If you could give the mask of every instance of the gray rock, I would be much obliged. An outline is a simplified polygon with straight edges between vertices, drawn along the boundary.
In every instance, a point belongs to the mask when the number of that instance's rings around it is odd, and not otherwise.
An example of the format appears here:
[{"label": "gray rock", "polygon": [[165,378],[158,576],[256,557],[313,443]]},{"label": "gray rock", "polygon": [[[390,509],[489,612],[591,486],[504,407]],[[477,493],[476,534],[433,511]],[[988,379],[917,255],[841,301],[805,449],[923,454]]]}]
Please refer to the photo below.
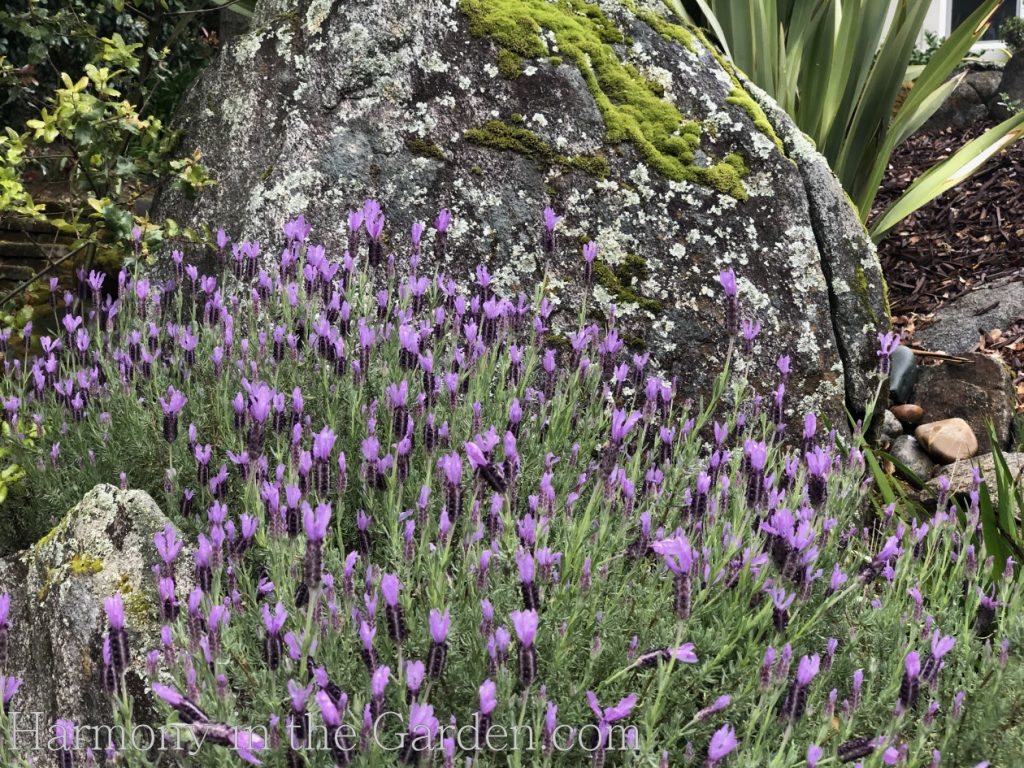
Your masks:
[{"label": "gray rock", "polygon": [[995,68],[969,72],[968,78],[972,87],[983,102],[989,102],[993,97],[997,97],[999,93],[1004,73],[1003,69]]},{"label": "gray rock", "polygon": [[996,328],[1006,328],[1015,320],[1024,316],[1024,283],[1019,279],[1012,279],[985,286],[962,296],[935,312],[933,322],[915,332],[915,340],[930,349],[955,354],[972,351],[977,348],[980,334]]},{"label": "gray rock", "polygon": [[[791,354],[795,370],[787,389],[787,409],[792,418],[817,408],[844,424],[844,398],[857,413],[868,395],[876,332],[889,328],[878,261],[863,228],[823,160],[784,114],[773,108],[766,122],[753,102],[744,104],[744,87],[696,37],[690,48],[660,33],[617,2],[601,1],[600,12],[628,37],[630,45],[608,44],[605,52],[640,72],[658,95],[701,129],[692,167],[720,166],[729,154],[741,157],[748,171],[736,196],[699,180],[672,181],[632,138],[609,144],[606,120],[576,63],[551,30],[538,37],[549,55],[524,59],[520,76],[506,80],[497,69],[499,46],[491,37],[474,35],[461,4],[439,0],[382,0],[335,3],[302,1],[279,13],[282,3],[259,2],[250,32],[232,40],[187,95],[177,121],[185,131],[185,150],[199,150],[218,183],[190,199],[171,191],[157,201],[155,215],[172,217],[181,224],[222,226],[236,239],[261,238],[269,259],[279,252],[280,225],[301,212],[313,226],[313,238],[337,254],[347,239],[344,211],[369,195],[380,199],[402,262],[408,228],[414,220],[431,221],[440,205],[454,212],[450,251],[438,267],[463,278],[482,260],[502,291],[534,293],[545,267],[557,307],[554,330],[564,332],[585,300],[596,313],[616,303],[620,334],[649,349],[662,372],[676,376],[683,397],[705,391],[727,348],[717,274],[731,265],[739,275],[745,315],[763,321],[756,362],[740,361],[740,372],[752,380],[773,381],[775,359]],[[600,257],[612,271],[632,260],[634,269],[588,287],[581,279],[579,243],[592,236],[600,243]],[[479,131],[494,119],[513,130],[528,130],[545,152],[481,145]],[[539,263],[540,212],[548,204],[566,217],[559,231],[562,248],[550,264]],[[604,156],[608,177],[599,180],[573,162],[588,155]],[[643,13],[664,14],[660,4],[646,3]],[[769,123],[782,140],[785,154],[776,146]]]},{"label": "gray rock", "polygon": [[[981,473],[982,479],[987,485],[994,500],[997,490],[997,480],[995,470],[994,457],[993,453],[986,453],[947,467],[942,474],[949,479],[950,492],[954,494],[968,494],[973,486],[973,472],[976,467]],[[1017,485],[1021,484],[1024,471],[1024,453],[1004,453],[1003,455],[1011,474]],[[941,475],[929,481],[928,485],[936,492],[938,492]]]},{"label": "gray rock", "polygon": [[[23,679],[23,684],[12,703],[11,712],[22,713],[22,727],[39,729],[44,747],[57,717],[72,719],[79,725],[97,726],[111,723],[111,703],[101,688],[102,638],[107,626],[102,600],[120,591],[125,603],[132,661],[126,676],[126,685],[134,697],[138,722],[153,722],[153,713],[144,682],[144,655],[159,644],[159,625],[155,607],[157,599],[151,567],[158,561],[152,537],[169,522],[149,495],[141,491],[123,491],[111,485],[99,485],[87,494],[46,537],[17,557],[0,561],[0,590],[12,593],[10,652],[5,674]],[[52,765],[51,753],[33,753],[38,765]],[[180,576],[180,589],[192,588]]]},{"label": "gray rock", "polygon": [[[986,102],[991,97],[992,77],[990,72],[968,72],[943,103],[923,126],[922,130],[927,131],[955,128],[960,129],[983,120],[988,116],[989,108]],[[995,79],[997,83],[999,76],[997,72]],[[979,89],[987,95],[982,96]]]},{"label": "gray rock", "polygon": [[924,408],[930,422],[953,418],[962,418],[968,423],[978,440],[979,450],[982,454],[992,449],[986,422],[991,418],[999,445],[1004,448],[1008,442],[1016,404],[1013,375],[999,357],[978,353],[967,353],[970,363],[961,364],[946,362],[922,368],[914,400]]},{"label": "gray rock", "polygon": [[922,479],[930,477],[935,467],[935,463],[915,438],[909,435],[901,435],[894,440],[889,451],[892,457],[904,465]]},{"label": "gray rock", "polygon": [[998,120],[1008,119],[1011,115],[1011,111],[999,103],[1004,93],[1008,96],[1010,100],[1019,104],[1024,102],[1024,56],[1019,53],[1011,58],[1004,67],[1001,80],[991,104],[991,116]]},{"label": "gray rock", "polygon": [[918,379],[918,368],[915,355],[910,348],[900,345],[893,350],[890,362],[890,397],[893,402],[899,404],[909,403],[914,397],[914,389]]},{"label": "gray rock", "polygon": [[[796,161],[808,198],[811,221],[821,255],[821,266],[828,284],[832,318],[839,354],[844,365],[846,401],[856,419],[864,415],[863,405],[873,397],[876,389],[874,373],[877,368],[877,335],[862,332],[864,328],[889,329],[889,311],[884,288],[884,280],[873,242],[856,216],[851,216],[845,192],[823,156],[816,152],[806,137],[765,93],[749,82],[744,85],[758,101],[775,126],[789,153]],[[884,409],[887,404],[884,389],[875,408]]]},{"label": "gray rock", "polygon": [[883,413],[883,421],[881,431],[882,436],[890,441],[894,440],[903,434],[903,429],[902,425],[893,413],[886,409]]}]

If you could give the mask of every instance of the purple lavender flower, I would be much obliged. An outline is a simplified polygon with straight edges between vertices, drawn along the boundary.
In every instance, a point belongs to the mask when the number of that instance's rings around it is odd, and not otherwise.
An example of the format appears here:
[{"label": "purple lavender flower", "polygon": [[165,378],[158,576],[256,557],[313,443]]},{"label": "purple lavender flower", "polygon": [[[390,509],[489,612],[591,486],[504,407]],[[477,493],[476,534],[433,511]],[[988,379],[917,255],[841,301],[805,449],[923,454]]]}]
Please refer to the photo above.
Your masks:
[{"label": "purple lavender flower", "polygon": [[282,652],[281,631],[288,617],[287,613],[282,603],[278,602],[273,613],[268,605],[264,604],[262,608],[262,619],[266,634],[264,645],[264,659],[271,671],[278,668]]},{"label": "purple lavender flower", "polygon": [[901,711],[912,709],[917,705],[919,690],[918,680],[921,670],[920,656],[915,650],[907,654],[905,661],[905,669],[899,690],[898,705]]},{"label": "purple lavender flower", "polygon": [[931,654],[923,666],[920,677],[930,685],[935,683],[942,665],[942,658],[952,650],[956,643],[956,639],[951,636],[943,636],[937,628],[931,636]]},{"label": "purple lavender flower", "polygon": [[537,655],[534,643],[539,623],[539,617],[537,611],[533,610],[514,611],[509,615],[519,642],[519,675],[520,681],[524,687],[528,687],[537,679]]},{"label": "purple lavender flower", "polygon": [[761,329],[761,322],[758,320],[752,320],[744,318],[741,324],[741,328],[744,354],[749,356],[753,354],[754,348],[754,341],[758,335]]},{"label": "purple lavender flower", "polygon": [[729,754],[737,748],[738,744],[735,731],[727,722],[712,735],[708,748],[708,752],[707,767],[711,768],[716,765]]},{"label": "purple lavender flower", "polygon": [[309,590],[315,590],[319,588],[323,571],[322,562],[322,552],[323,544],[331,518],[331,504],[320,504],[314,509],[304,502],[303,507],[303,526],[306,537],[306,544],[303,573],[304,577],[304,583]]},{"label": "purple lavender flower", "polygon": [[104,606],[109,625],[108,635],[111,649],[111,664],[113,671],[120,676],[128,667],[130,660],[127,633],[125,629],[125,616],[122,598],[120,592],[116,592],[104,600]]},{"label": "purple lavender flower", "polygon": [[55,723],[54,738],[57,748],[57,763],[60,768],[73,768],[74,762],[74,752],[76,743],[75,726],[73,721],[65,719],[58,719]]},{"label": "purple lavender flower", "polygon": [[431,609],[429,617],[429,626],[432,642],[429,652],[427,662],[428,674],[431,680],[439,680],[443,672],[448,650],[447,638],[451,623],[450,612],[446,609],[443,614],[435,609]]},{"label": "purple lavender flower", "polygon": [[631,694],[623,698],[614,706],[602,709],[594,691],[587,691],[587,698],[588,704],[597,719],[598,742],[593,751],[593,761],[596,767],[604,764],[605,752],[608,745],[609,726],[613,723],[626,718],[631,714],[638,698],[636,694]]},{"label": "purple lavender flower", "polygon": [[209,717],[199,706],[173,688],[159,683],[154,683],[151,691],[178,713],[179,718],[184,724],[209,723]]},{"label": "purple lavender flower", "polygon": [[173,577],[174,571],[174,560],[180,552],[184,543],[177,538],[175,530],[171,524],[167,523],[163,531],[154,535],[154,542],[159,556],[163,564],[164,568],[163,572],[169,577]]},{"label": "purple lavender flower", "polygon": [[410,707],[408,736],[403,740],[402,748],[398,755],[400,762],[409,765],[415,765],[419,763],[421,755],[431,749],[436,740],[440,726],[431,705],[414,702]]},{"label": "purple lavender flower", "polygon": [[11,598],[10,594],[6,592],[0,595],[0,671],[6,666],[9,649],[9,616],[11,604]]},{"label": "purple lavender flower", "polygon": [[684,533],[680,532],[674,538],[655,541],[651,544],[651,548],[656,554],[660,555],[668,568],[674,575],[674,607],[677,618],[685,619],[689,616],[691,608],[691,590],[690,573],[694,559],[693,551]]},{"label": "purple lavender flower", "polygon": [[549,207],[544,208],[544,220],[543,247],[546,254],[550,256],[554,253],[555,247],[555,236],[554,231],[557,225],[562,221],[563,217],[556,215],[555,211]]},{"label": "purple lavender flower", "polygon": [[167,393],[167,399],[161,398],[159,400],[164,416],[163,429],[165,440],[170,443],[174,442],[177,436],[178,428],[178,418],[180,413],[188,401],[186,397],[172,387],[169,387]]},{"label": "purple lavender flower", "polygon": [[401,588],[401,584],[396,576],[392,574],[384,574],[381,581],[381,589],[385,602],[385,612],[389,636],[394,643],[401,644],[406,640],[408,634],[403,611],[398,599],[398,594]]},{"label": "purple lavender flower", "polygon": [[342,724],[342,714],[347,705],[348,699],[347,695],[342,692],[336,701],[325,689],[316,693],[315,698],[325,725],[327,729],[327,747],[336,766],[348,766],[354,759],[354,746],[351,742],[347,730]]},{"label": "purple lavender flower", "polygon": [[800,719],[804,712],[806,704],[806,694],[807,688],[820,670],[820,656],[816,654],[810,657],[805,656],[800,659],[795,679],[782,703],[780,713],[783,718],[795,721]]},{"label": "purple lavender flower", "polygon": [[730,337],[737,337],[740,331],[740,306],[735,272],[730,268],[721,272],[719,276],[719,281],[725,293],[726,299],[726,326]]},{"label": "purple lavender flower", "polygon": [[891,356],[896,347],[900,345],[901,340],[900,335],[892,331],[878,334],[879,349],[876,353],[879,359],[878,364],[879,372],[884,375],[888,375],[890,368],[890,362]]},{"label": "purple lavender flower", "polygon": [[815,508],[821,508],[825,503],[827,496],[827,480],[831,464],[831,456],[820,447],[816,447],[804,456],[808,471],[808,496],[811,503]]}]

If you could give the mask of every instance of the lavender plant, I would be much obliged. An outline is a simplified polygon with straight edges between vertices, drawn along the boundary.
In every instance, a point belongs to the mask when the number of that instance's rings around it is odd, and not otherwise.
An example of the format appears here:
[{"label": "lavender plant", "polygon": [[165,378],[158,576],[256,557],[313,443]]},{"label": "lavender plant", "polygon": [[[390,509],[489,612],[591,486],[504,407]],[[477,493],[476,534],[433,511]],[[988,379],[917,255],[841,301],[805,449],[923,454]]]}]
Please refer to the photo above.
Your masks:
[{"label": "lavender plant", "polygon": [[[613,322],[590,324],[582,306],[576,329],[560,337],[545,284],[532,296],[500,296],[483,265],[466,282],[421,270],[424,224],[413,225],[408,251],[386,255],[381,207],[369,200],[350,215],[348,248],[336,259],[311,241],[303,218],[287,223],[280,258],[266,259],[259,244],[218,237],[219,274],[205,275],[174,252],[175,279],[163,285],[121,271],[116,298],[104,297],[104,276],[90,275],[91,310],[72,298],[57,314],[60,330],[32,360],[9,333],[3,334],[5,442],[38,509],[65,509],[98,481],[146,488],[177,522],[156,536],[155,609],[163,625],[158,648],[142,648],[117,594],[110,598],[99,685],[110,695],[113,721],[131,734],[136,707],[122,680],[132,653],[147,653],[150,688],[168,733],[152,750],[124,740],[96,746],[76,742],[74,722],[57,723],[60,765],[106,758],[130,766],[263,764],[272,766],[487,765],[970,765],[987,758],[1009,766],[1022,758],[1021,588],[1011,575],[986,567],[977,504],[960,517],[944,498],[930,519],[902,519],[893,505],[872,518],[859,437],[820,431],[815,415],[786,412],[787,356],[766,399],[726,366],[702,406],[681,400],[643,354],[627,354]],[[756,354],[757,319],[745,318],[735,274],[720,275],[729,354]],[[540,234],[547,256],[564,247],[555,233],[561,218],[548,210]],[[434,223],[433,250],[444,257],[451,217],[443,210]],[[18,678],[1,681],[5,712],[16,705]],[[0,648],[6,649],[8,607],[0,600]],[[584,276],[597,248],[588,242],[580,258]],[[0,739],[5,765],[23,761]],[[787,440],[787,421],[802,422],[802,433]]]}]

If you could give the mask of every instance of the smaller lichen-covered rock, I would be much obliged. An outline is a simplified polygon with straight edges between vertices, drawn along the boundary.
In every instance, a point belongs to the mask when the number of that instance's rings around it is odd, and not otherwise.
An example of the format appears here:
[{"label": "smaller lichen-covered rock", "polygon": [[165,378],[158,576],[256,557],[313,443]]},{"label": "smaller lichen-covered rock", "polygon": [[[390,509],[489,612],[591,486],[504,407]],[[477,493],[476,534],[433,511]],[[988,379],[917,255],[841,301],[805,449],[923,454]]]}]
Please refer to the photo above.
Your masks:
[{"label": "smaller lichen-covered rock", "polygon": [[[50,532],[29,549],[0,563],[0,591],[11,592],[10,651],[4,674],[24,680],[10,711],[19,714],[19,746],[34,746],[33,731],[39,732],[40,752],[27,752],[40,767],[53,764],[45,747],[56,718],[70,718],[80,725],[99,726],[111,724],[111,703],[101,689],[102,638],[107,626],[102,600],[119,591],[125,604],[132,661],[124,680],[135,701],[136,722],[148,722],[151,716],[144,684],[144,653],[160,644],[153,567],[157,560],[153,537],[170,522],[146,492],[121,490],[111,485],[99,485],[87,494]],[[180,582],[179,594],[190,585]]]}]

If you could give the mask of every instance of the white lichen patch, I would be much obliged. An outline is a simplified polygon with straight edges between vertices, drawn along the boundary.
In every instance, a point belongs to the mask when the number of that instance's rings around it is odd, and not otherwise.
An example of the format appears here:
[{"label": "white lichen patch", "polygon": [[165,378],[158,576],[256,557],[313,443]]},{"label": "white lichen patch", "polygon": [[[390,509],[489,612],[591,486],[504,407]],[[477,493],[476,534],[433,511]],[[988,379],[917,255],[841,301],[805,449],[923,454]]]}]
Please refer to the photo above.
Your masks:
[{"label": "white lichen patch", "polygon": [[307,32],[314,35],[318,35],[322,28],[324,22],[329,14],[334,0],[312,0],[307,10],[305,22],[305,27]]},{"label": "white lichen patch", "polygon": [[253,61],[263,42],[262,34],[256,32],[252,32],[238,37],[233,45],[231,50],[236,61],[240,64],[244,65]]},{"label": "white lichen patch", "polygon": [[251,194],[248,203],[248,210],[252,220],[258,220],[262,214],[283,224],[285,218],[304,213],[311,203],[306,192],[324,185],[321,173],[305,168],[292,170],[280,178],[270,187],[257,186]]},{"label": "white lichen patch", "polygon": [[666,318],[658,318],[651,325],[653,333],[658,337],[664,339],[663,346],[666,351],[671,352],[677,348],[677,343],[671,340],[676,323]]},{"label": "white lichen patch", "polygon": [[419,60],[419,66],[424,72],[435,73],[445,73],[449,71],[450,67],[449,63],[444,58],[439,51],[436,50],[431,52]]},{"label": "white lichen patch", "polygon": [[548,120],[543,114],[539,113],[535,113],[531,118],[531,122],[541,127],[546,127],[548,124]]},{"label": "white lichen patch", "polygon": [[770,172],[766,170],[758,170],[747,175],[743,180],[749,196],[752,198],[769,198],[774,197],[777,193],[776,180]]},{"label": "white lichen patch", "polygon": [[642,73],[653,82],[657,84],[664,90],[667,97],[671,97],[673,89],[673,77],[670,71],[661,67],[650,65],[642,68]]}]

